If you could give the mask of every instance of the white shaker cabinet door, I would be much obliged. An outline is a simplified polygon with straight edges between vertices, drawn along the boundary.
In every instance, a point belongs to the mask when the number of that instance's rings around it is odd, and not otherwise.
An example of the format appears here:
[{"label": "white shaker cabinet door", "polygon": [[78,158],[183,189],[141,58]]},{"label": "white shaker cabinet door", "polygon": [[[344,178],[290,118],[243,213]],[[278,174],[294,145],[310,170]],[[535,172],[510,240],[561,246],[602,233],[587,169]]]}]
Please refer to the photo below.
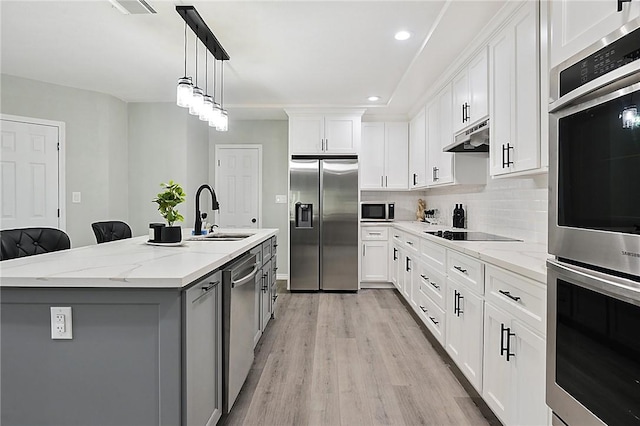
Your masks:
[{"label": "white shaker cabinet door", "polygon": [[388,268],[388,264],[387,260],[388,256],[388,241],[364,241],[362,244],[361,281],[387,282],[389,279]]},{"label": "white shaker cabinet door", "polygon": [[427,166],[427,150],[426,127],[426,114],[424,108],[410,121],[409,138],[409,188],[414,188],[426,186],[428,177]]},{"label": "white shaker cabinet door", "polygon": [[385,169],[385,187],[389,189],[408,189],[407,177],[408,163],[408,126],[406,122],[395,122],[393,123],[385,123],[385,156],[386,160]]},{"label": "white shaker cabinet door", "polygon": [[360,123],[360,119],[352,116],[338,115],[325,115],[324,149],[326,153],[343,154],[355,154],[358,152],[361,128]]},{"label": "white shaker cabinet door", "polygon": [[380,189],[384,187],[385,142],[385,124],[380,122],[374,123],[362,123],[362,148],[359,156],[360,162],[360,185],[361,189]]},{"label": "white shaker cabinet door", "polygon": [[324,128],[324,117],[320,115],[316,116],[298,116],[290,118],[289,123],[289,130],[290,150],[292,154],[318,154],[323,152]]}]

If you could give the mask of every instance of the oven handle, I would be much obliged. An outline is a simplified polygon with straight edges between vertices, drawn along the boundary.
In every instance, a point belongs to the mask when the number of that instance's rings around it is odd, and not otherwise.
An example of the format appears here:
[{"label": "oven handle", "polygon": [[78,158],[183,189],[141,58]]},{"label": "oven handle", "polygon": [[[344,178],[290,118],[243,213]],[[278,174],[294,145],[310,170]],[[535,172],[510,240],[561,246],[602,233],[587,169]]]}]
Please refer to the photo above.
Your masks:
[{"label": "oven handle", "polygon": [[640,282],[636,282],[631,280],[607,274],[597,271],[573,265],[569,265],[552,259],[547,259],[547,266],[561,275],[574,281],[580,286],[597,292],[602,293],[618,298],[622,298],[636,305],[640,306]]}]

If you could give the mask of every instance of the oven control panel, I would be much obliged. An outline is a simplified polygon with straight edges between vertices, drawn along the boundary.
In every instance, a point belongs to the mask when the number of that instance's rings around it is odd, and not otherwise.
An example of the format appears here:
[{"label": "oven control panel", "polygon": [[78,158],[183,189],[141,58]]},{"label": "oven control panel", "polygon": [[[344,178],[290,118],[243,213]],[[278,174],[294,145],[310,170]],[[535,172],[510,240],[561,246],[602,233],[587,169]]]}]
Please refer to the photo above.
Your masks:
[{"label": "oven control panel", "polygon": [[612,71],[636,60],[640,59],[640,27],[628,34],[560,72],[560,97],[583,85]]}]

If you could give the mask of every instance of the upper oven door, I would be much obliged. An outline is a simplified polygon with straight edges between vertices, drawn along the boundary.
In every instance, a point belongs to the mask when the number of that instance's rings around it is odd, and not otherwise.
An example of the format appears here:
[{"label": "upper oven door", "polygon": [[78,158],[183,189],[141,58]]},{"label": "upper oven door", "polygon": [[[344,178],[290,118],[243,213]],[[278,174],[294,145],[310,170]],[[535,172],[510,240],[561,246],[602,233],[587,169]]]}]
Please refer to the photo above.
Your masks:
[{"label": "upper oven door", "polygon": [[550,113],[550,167],[549,252],[560,257],[625,273],[640,276],[640,83],[636,83],[582,104]]},{"label": "upper oven door", "polygon": [[565,265],[555,261],[548,261],[548,296],[547,347],[547,403],[556,415],[569,425],[640,425],[640,283],[607,275],[582,268]]}]

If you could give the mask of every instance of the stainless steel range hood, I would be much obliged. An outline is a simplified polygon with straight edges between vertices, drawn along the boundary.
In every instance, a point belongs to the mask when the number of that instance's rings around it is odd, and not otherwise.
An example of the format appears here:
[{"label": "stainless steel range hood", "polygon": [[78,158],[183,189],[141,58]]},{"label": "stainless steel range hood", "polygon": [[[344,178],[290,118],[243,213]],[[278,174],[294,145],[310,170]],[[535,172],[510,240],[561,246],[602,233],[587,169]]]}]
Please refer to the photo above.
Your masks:
[{"label": "stainless steel range hood", "polygon": [[455,135],[453,143],[444,147],[443,152],[466,153],[489,152],[489,118]]}]

